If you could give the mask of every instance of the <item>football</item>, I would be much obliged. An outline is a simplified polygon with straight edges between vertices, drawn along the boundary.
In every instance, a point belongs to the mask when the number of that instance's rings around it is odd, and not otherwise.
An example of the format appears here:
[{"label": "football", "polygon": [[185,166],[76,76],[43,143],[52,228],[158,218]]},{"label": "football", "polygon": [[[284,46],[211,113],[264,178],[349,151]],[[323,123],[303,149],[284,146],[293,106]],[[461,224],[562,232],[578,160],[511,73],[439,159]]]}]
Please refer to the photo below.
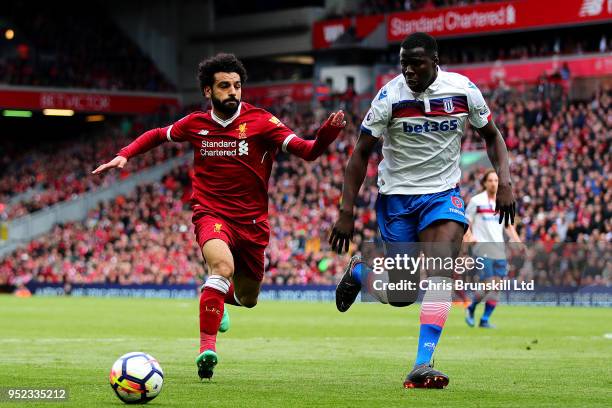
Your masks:
[{"label": "football", "polygon": [[142,352],[132,352],[124,355],[117,359],[113,365],[110,372],[110,385],[119,399],[126,403],[145,403],[153,399],[160,393],[163,383],[163,371],[158,361],[150,355]]}]

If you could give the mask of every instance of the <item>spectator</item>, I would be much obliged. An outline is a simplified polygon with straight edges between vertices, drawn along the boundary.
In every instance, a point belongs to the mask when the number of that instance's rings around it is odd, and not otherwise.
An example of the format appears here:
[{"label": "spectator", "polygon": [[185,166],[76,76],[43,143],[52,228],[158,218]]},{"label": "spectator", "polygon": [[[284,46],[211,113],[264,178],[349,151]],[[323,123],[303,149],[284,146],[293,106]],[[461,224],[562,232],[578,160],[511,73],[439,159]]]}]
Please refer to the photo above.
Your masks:
[{"label": "spectator", "polygon": [[[610,91],[602,88],[589,102],[570,102],[556,94],[558,85],[522,91],[497,90],[487,98],[494,117],[508,143],[517,207],[517,229],[528,250],[522,254],[511,253],[511,277],[525,280],[534,279],[538,285],[610,285],[610,260],[605,256],[612,242],[612,196],[609,177],[612,173]],[[34,280],[43,282],[78,283],[197,283],[204,272],[190,222],[188,169],[184,167],[174,171],[160,183],[139,188],[132,194],[101,205],[82,222],[56,226],[53,231],[0,260],[0,284]],[[265,284],[330,284],[336,282],[348,260],[348,255],[338,256],[330,252],[327,238],[333,222],[337,219],[344,169],[350,156],[363,112],[347,112],[348,126],[323,157],[313,162],[306,162],[281,154],[270,178],[270,217],[271,239],[266,255]],[[377,165],[381,157],[378,152],[371,157],[365,181],[357,201],[354,243],[350,252],[359,251],[362,243],[376,239],[377,232],[375,210]],[[299,134],[313,134],[323,112],[300,112],[296,106],[278,105],[273,113]],[[465,172],[460,185],[466,201],[480,190],[479,182],[483,168]],[[469,129],[463,141],[463,149],[483,149],[482,141]]]},{"label": "spectator", "polygon": [[[60,202],[72,199],[83,193],[112,184],[115,179],[127,177],[130,173],[162,162],[172,157],[182,154],[188,147],[181,144],[167,144],[148,155],[135,158],[123,172],[91,178],[92,164],[113,155],[123,146],[133,140],[139,131],[147,126],[138,118],[133,125],[126,117],[119,126],[113,124],[106,126],[104,136],[88,134],[76,138],[69,138],[59,143],[44,143],[22,150],[8,139],[0,143],[2,169],[0,173],[0,220],[9,220],[23,216]],[[14,196],[25,193],[31,193],[25,198],[15,201]]]}]

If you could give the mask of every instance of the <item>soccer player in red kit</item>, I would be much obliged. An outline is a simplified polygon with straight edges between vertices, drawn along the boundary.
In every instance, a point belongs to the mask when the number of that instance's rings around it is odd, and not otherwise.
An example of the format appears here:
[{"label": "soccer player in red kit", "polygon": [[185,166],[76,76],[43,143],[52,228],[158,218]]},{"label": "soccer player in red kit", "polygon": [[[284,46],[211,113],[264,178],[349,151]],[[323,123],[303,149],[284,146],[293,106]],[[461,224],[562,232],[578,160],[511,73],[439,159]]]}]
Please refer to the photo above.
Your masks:
[{"label": "soccer player in red kit", "polygon": [[268,244],[270,231],[268,221],[268,183],[276,153],[280,150],[296,155],[306,160],[313,160],[320,156],[339,134],[346,124],[343,111],[333,113],[318,130],[314,141],[301,139],[269,112],[241,101],[241,91],[247,75],[242,63],[232,54],[219,54],[200,63],[198,69],[198,80],[203,95],[213,103],[211,111],[191,113],[170,126],[149,130],[121,150],[113,160],[98,167],[92,174],[99,174],[111,168],[123,168],[129,158],[147,151],[165,142],[190,142],[194,147],[194,173],[192,177],[193,192],[191,200],[196,239],[208,267],[208,278],[203,286],[200,298],[200,353],[196,360],[200,378],[211,378],[218,359],[216,352],[216,336],[218,331],[226,331],[228,322],[223,303],[252,308],[256,305],[264,272],[264,250]]}]

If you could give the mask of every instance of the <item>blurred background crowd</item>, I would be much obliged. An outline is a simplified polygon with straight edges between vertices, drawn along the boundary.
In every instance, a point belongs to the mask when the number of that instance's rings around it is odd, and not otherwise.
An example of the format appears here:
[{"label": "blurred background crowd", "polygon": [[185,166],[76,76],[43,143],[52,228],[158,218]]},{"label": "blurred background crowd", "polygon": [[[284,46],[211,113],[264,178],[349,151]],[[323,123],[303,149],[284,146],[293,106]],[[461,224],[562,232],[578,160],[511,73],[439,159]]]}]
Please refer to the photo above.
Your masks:
[{"label": "blurred background crowd", "polygon": [[[384,71],[397,75],[399,41],[388,36],[389,13],[440,11],[467,5],[466,13],[477,13],[488,0],[338,0],[153,2],[143,11],[139,3],[111,0],[95,4],[95,10],[70,4],[4,3],[0,26],[0,88],[15,97],[2,99],[2,137],[0,141],[0,248],[8,235],[3,227],[82,198],[84,194],[109,189],[136,173],[191,154],[191,146],[169,142],[144,155],[131,159],[125,169],[94,177],[89,173],[147,129],[168,125],[190,111],[200,109],[201,94],[194,86],[196,59],[229,49],[241,58],[250,72],[243,99],[266,108],[303,138],[311,138],[331,110],[344,109],[349,125],[323,156],[311,163],[279,152],[269,184],[270,244],[266,252],[266,285],[335,284],[350,256],[331,253],[326,239],[337,218],[345,167],[357,140],[360,123]],[[566,2],[579,9],[569,23],[505,31],[498,26],[481,29],[476,36],[446,32],[438,44],[442,67],[471,69],[490,68],[491,78],[482,77],[480,85],[508,147],[517,206],[516,227],[524,245],[520,254],[512,253],[510,276],[548,286],[611,285],[612,195],[610,53],[612,41],[602,2]],[[136,190],[103,202],[89,211],[85,219],[57,224],[45,233],[0,256],[0,286],[37,282],[68,284],[91,283],[201,283],[206,270],[194,239],[190,205],[190,166],[183,165],[168,172],[159,182],[140,185]],[[65,122],[46,117],[39,99],[28,112],[8,112],[8,108],[21,110],[28,92],[75,95],[77,100],[104,94],[112,101],[127,94],[148,98],[174,97],[177,103],[148,116],[119,109],[99,112],[102,124],[94,126],[84,121],[92,108],[76,109]],[[380,146],[372,156],[357,203],[354,242],[349,253],[361,252],[363,243],[379,240],[375,214],[377,166],[381,159]],[[466,167],[459,187],[466,202],[482,189],[479,184],[485,163]],[[554,61],[531,78],[512,81],[512,66],[527,67],[530,62]],[[469,125],[462,142],[462,152],[482,152],[486,146]],[[360,38],[357,17],[366,15],[375,23]],[[519,2],[507,0],[498,7],[519,7]],[[8,119],[4,117],[25,113],[29,119]]]},{"label": "blurred background crowd", "polygon": [[[517,230],[528,251],[538,262],[514,267],[512,274],[521,279],[532,279],[535,273],[542,283],[572,285],[610,284],[610,260],[604,256],[568,264],[563,268],[544,268],[532,244],[541,242],[548,249],[568,242],[608,247],[612,241],[612,198],[609,186],[612,162],[609,129],[612,124],[609,90],[602,89],[588,101],[571,103],[563,97],[552,98],[542,89],[535,88],[530,92],[496,91],[487,95],[494,119],[505,137],[509,151],[518,212]],[[99,205],[84,221],[61,225],[0,261],[0,283],[35,280],[50,282],[95,283],[199,283],[204,273],[201,256],[193,238],[189,202],[190,190],[189,167],[183,166],[166,175],[160,183],[141,186],[133,193]],[[270,211],[271,239],[266,254],[266,284],[331,284],[336,282],[349,258],[331,253],[326,238],[337,217],[345,166],[354,146],[363,111],[348,111],[348,127],[320,159],[310,163],[284,154],[279,154],[270,182]],[[116,127],[112,144],[102,137],[99,143],[108,147],[91,154],[89,144],[70,143],[53,146],[54,151],[46,153],[63,160],[34,159],[40,152],[24,151],[3,178],[7,191],[14,191],[24,184],[41,186],[40,197],[62,195],[63,199],[70,199],[65,188],[75,185],[77,189],[73,194],[98,186],[174,155],[183,153],[188,147],[170,143],[130,162],[122,172],[109,174],[101,179],[88,175],[94,164],[114,155],[119,145],[127,143],[143,130],[142,124]],[[377,151],[371,158],[365,182],[360,193],[356,211],[356,234],[352,252],[359,251],[362,242],[378,239],[374,206],[377,197],[376,168],[382,154]],[[284,123],[304,137],[312,137],[325,114],[325,109],[303,112],[289,104],[270,108]],[[464,173],[460,186],[466,202],[481,189],[479,182],[485,167]],[[473,130],[468,130],[463,141],[463,150],[483,149],[483,142]],[[19,215],[19,211],[33,211],[45,205],[39,198],[9,208],[9,214]],[[568,260],[573,253],[563,252]],[[561,262],[557,256],[549,262]]]},{"label": "blurred background crowd", "polygon": [[[0,173],[0,220],[11,220],[79,196],[80,194],[111,185],[114,181],[122,179],[130,174],[126,171],[105,174],[100,177],[91,177],[92,163],[100,163],[113,155],[139,135],[157,122],[157,118],[125,118],[107,126],[102,130],[70,135],[60,141],[46,141],[38,142],[33,146],[24,146],[11,140],[0,141],[0,149],[5,153],[0,158],[0,166],[4,169]],[[182,154],[187,150],[187,146],[176,144],[166,144],[148,154],[137,157],[130,161],[131,171],[141,170]]]}]

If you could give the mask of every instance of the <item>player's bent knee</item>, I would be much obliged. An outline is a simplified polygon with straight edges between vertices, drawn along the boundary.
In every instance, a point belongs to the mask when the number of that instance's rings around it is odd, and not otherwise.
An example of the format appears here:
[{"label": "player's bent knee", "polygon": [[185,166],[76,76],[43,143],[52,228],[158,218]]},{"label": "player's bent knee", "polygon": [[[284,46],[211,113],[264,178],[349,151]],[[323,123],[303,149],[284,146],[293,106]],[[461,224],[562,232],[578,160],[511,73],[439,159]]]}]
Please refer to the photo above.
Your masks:
[{"label": "player's bent knee", "polygon": [[224,260],[221,260],[210,263],[211,275],[218,275],[222,276],[226,278],[231,278],[234,273],[234,269],[233,265],[229,262]]},{"label": "player's bent knee", "polygon": [[389,304],[390,305],[396,307],[405,307],[409,306],[415,302],[394,302],[390,301]]},{"label": "player's bent knee", "polygon": [[252,308],[256,306],[258,301],[257,297],[248,296],[244,296],[239,298],[239,300],[242,305],[243,306],[247,308]]}]

